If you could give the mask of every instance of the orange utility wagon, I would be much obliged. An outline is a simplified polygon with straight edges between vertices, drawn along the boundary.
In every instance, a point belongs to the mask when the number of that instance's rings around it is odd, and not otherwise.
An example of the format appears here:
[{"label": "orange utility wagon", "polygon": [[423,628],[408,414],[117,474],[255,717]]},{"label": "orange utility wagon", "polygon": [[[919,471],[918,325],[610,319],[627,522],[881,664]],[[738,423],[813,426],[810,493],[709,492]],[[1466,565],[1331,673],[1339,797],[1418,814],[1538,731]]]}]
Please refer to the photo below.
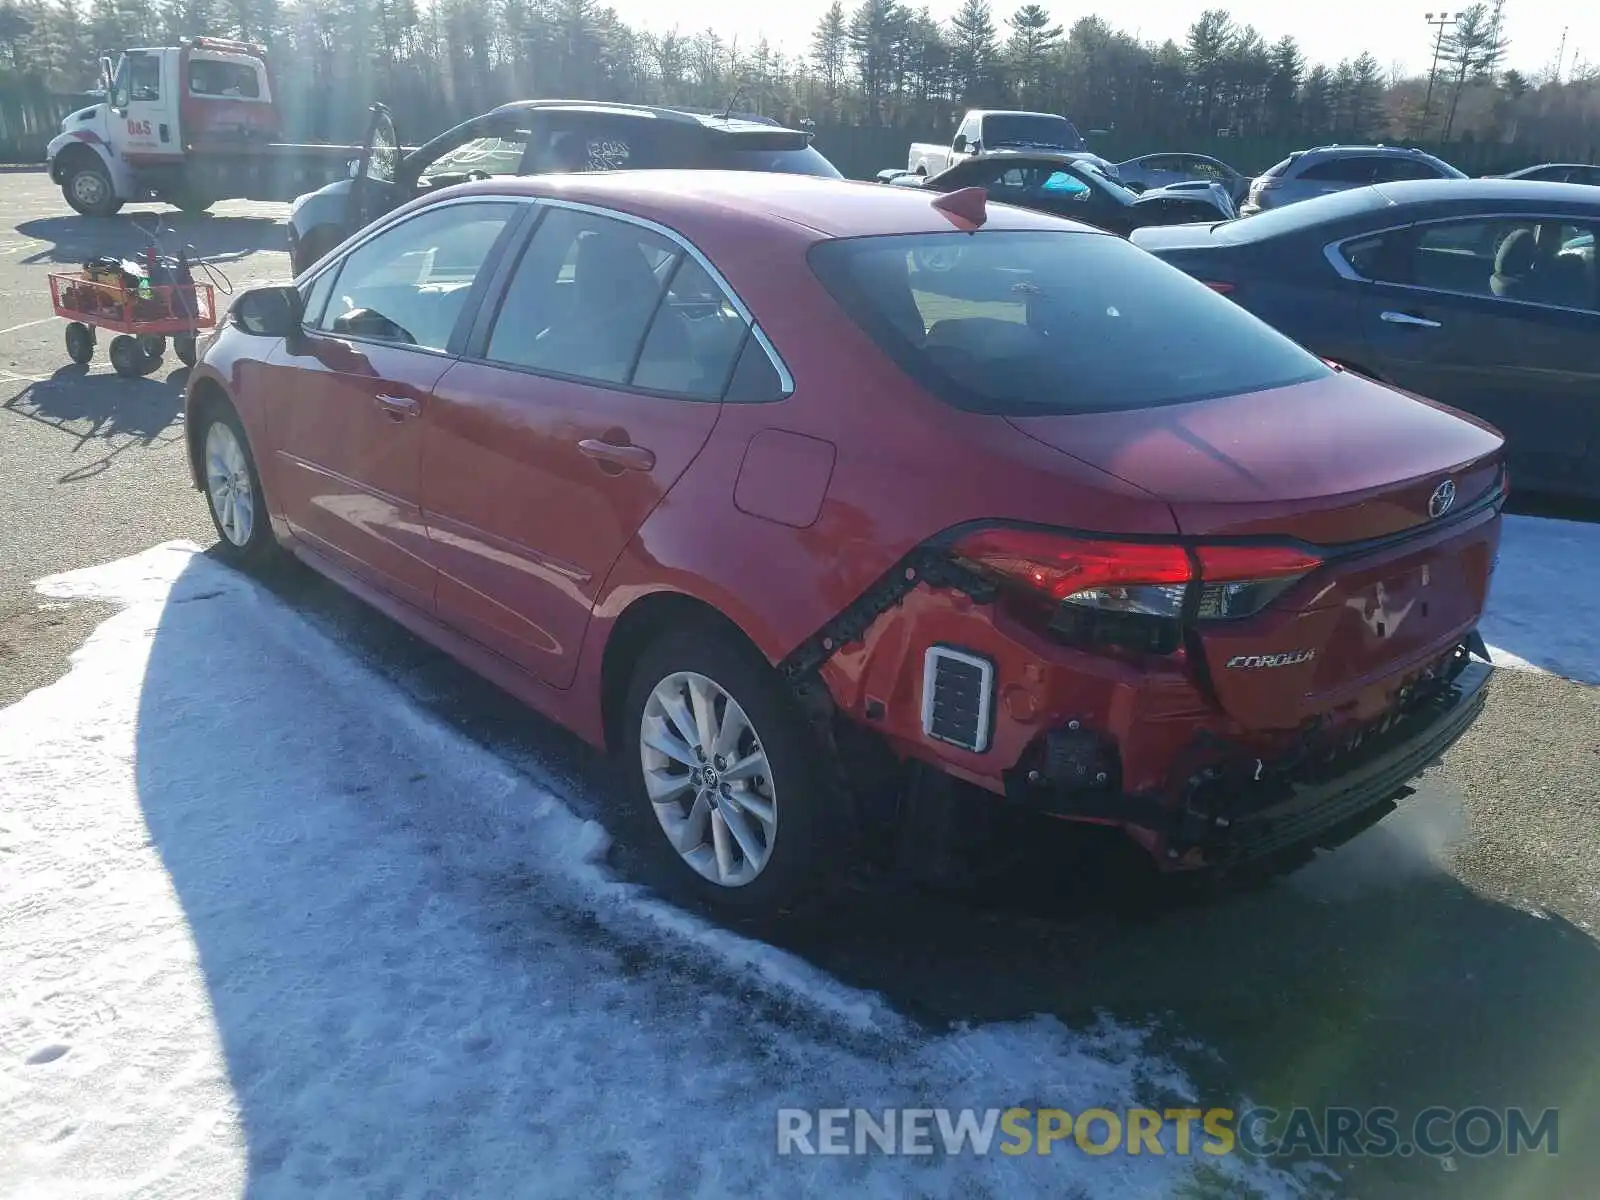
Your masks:
[{"label": "orange utility wagon", "polygon": [[92,266],[81,271],[49,274],[52,302],[57,315],[70,321],[65,336],[67,353],[74,363],[87,364],[94,356],[97,329],[116,333],[107,350],[112,366],[121,377],[145,377],[158,368],[170,337],[174,352],[185,365],[192,366],[196,359],[196,334],[216,326],[215,288],[207,283],[152,284],[128,279],[117,272],[94,270]]}]

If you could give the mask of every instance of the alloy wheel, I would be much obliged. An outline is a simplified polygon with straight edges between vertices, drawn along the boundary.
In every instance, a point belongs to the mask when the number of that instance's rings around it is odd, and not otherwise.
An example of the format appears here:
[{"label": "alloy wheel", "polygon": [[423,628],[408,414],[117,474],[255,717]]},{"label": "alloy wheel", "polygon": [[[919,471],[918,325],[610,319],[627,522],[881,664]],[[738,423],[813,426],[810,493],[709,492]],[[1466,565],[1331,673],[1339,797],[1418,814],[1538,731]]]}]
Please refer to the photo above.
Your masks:
[{"label": "alloy wheel", "polygon": [[212,421],[206,435],[205,456],[208,498],[222,533],[231,544],[242,549],[249,543],[254,531],[254,497],[248,458],[234,430],[223,420]]},{"label": "alloy wheel", "polygon": [[777,832],[777,802],[768,759],[751,721],[737,701],[715,681],[697,672],[683,671],[667,676],[652,690],[641,716],[640,751],[646,790],[655,815],[667,839],[687,865],[706,880],[723,887],[740,887],[754,880],[769,863]]}]

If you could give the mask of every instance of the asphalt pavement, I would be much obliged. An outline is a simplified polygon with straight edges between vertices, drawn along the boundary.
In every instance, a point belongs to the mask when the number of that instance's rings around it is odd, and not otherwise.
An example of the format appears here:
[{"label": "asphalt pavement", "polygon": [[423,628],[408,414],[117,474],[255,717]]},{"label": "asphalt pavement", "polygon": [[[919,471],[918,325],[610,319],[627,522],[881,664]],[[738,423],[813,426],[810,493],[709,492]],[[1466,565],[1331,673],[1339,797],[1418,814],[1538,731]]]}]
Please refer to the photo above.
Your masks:
[{"label": "asphalt pavement", "polygon": [[[1485,716],[1400,812],[1289,877],[1151,905],[1128,903],[1144,886],[1114,845],[1073,831],[1030,826],[994,849],[983,881],[954,891],[889,885],[853,896],[781,935],[783,943],[848,983],[879,991],[906,1013],[933,1024],[1020,1019],[1044,1011],[1081,1025],[1100,1012],[1154,1028],[1203,1089],[1202,1107],[1244,1098],[1280,1109],[1391,1106],[1404,1120],[1428,1107],[1560,1110],[1558,1154],[1329,1159],[1345,1195],[1557,1198],[1591,1195],[1600,1169],[1600,1091],[1591,1083],[1600,1037],[1600,692],[1548,676],[1499,672]],[[168,539],[216,540],[183,461],[180,364],[173,358],[146,381],[117,379],[101,353],[87,371],[68,362],[45,277],[101,253],[134,253],[145,241],[128,217],[96,222],[72,215],[41,172],[0,175],[0,706],[54,680],[105,612],[92,605],[47,605],[30,587],[38,576],[115,559]],[[438,714],[504,753],[586,815],[604,816],[609,774],[593,754],[306,571],[287,568],[268,581],[282,595]],[[199,219],[156,208],[174,230],[168,244],[190,243],[240,286],[288,276],[281,206],[227,202]],[[940,1097],[904,1097],[903,1104],[940,1104]]]}]

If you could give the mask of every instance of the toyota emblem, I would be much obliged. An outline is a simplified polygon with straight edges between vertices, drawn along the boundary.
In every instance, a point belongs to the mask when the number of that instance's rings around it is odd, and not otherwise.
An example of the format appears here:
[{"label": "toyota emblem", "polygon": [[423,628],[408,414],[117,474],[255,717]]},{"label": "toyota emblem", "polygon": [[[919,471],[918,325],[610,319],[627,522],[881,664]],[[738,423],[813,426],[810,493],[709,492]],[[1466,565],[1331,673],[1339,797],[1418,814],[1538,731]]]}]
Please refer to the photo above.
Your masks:
[{"label": "toyota emblem", "polygon": [[1456,499],[1456,487],[1453,481],[1448,479],[1443,482],[1433,491],[1428,504],[1428,510],[1430,518],[1437,519],[1441,517],[1451,509]]}]

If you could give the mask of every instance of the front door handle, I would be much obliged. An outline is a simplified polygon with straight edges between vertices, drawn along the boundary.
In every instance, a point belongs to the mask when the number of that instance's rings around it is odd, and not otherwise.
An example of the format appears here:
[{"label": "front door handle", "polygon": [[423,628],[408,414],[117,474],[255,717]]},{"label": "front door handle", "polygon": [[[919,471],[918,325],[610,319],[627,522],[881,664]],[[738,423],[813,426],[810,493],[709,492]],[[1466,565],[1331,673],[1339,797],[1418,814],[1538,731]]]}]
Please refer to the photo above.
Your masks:
[{"label": "front door handle", "polygon": [[580,452],[605,466],[642,471],[651,471],[655,465],[655,455],[649,449],[629,443],[621,443],[598,439],[584,439],[577,444]]},{"label": "front door handle", "polygon": [[1381,320],[1388,323],[1414,327],[1433,329],[1441,328],[1440,322],[1408,313],[1393,311],[1383,311],[1380,316]]},{"label": "front door handle", "polygon": [[377,403],[392,420],[398,421],[419,415],[421,408],[419,401],[414,398],[380,394],[376,398]]}]

